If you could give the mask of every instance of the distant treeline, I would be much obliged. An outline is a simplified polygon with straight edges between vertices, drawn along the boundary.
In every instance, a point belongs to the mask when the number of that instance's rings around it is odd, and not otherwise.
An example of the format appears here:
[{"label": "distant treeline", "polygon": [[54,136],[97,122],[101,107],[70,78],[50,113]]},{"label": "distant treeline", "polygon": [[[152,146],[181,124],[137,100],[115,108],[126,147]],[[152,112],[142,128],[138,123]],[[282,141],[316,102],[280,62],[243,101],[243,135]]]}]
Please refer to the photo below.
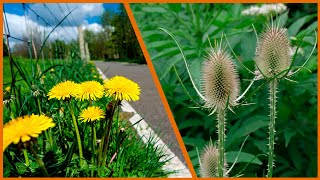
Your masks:
[{"label": "distant treeline", "polygon": [[132,26],[123,5],[121,5],[118,14],[110,11],[105,11],[101,17],[101,21],[103,29],[99,32],[95,32],[88,30],[84,30],[84,36],[85,40],[88,44],[91,59],[98,60],[115,60],[119,59],[123,60],[128,61],[132,60],[136,62],[145,63],[145,62],[140,46],[136,37]]},{"label": "distant treeline", "polygon": [[[84,38],[86,43],[88,43],[88,47],[90,54],[90,59],[93,60],[116,61],[125,61],[139,63],[146,63],[131,23],[122,4],[119,8],[118,12],[106,11],[101,15],[101,19],[102,29],[97,32],[86,29],[84,31]],[[43,53],[45,58],[54,58],[63,59],[73,57],[79,57],[79,44],[77,39],[70,42],[59,40],[54,40],[56,41],[46,43]],[[43,35],[37,27],[32,27],[32,38],[33,42],[28,46],[29,37],[29,35],[25,33],[22,38],[25,42],[16,42],[11,52],[15,55],[30,58],[30,52],[33,59],[39,56],[37,53],[41,47],[41,38]],[[3,48],[4,57],[7,55],[7,45],[4,38]]]}]

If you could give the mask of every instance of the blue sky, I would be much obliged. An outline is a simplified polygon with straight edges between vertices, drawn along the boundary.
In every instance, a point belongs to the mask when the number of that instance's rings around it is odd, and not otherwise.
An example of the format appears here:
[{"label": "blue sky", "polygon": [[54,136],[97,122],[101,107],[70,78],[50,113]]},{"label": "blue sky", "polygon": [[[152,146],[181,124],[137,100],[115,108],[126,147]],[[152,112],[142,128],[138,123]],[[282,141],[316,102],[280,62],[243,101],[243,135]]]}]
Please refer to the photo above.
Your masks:
[{"label": "blue sky", "polygon": [[[109,3],[105,4],[99,3],[45,3],[47,4],[40,3],[30,4],[26,4],[26,12],[24,9],[22,4],[9,4],[4,4],[4,9],[6,16],[11,36],[21,39],[24,35],[30,36],[30,30],[38,29],[37,35],[41,35],[38,32],[41,32],[43,37],[43,34],[48,34],[53,28],[57,24],[72,10],[75,9],[63,22],[50,36],[50,40],[59,39],[66,41],[78,38],[77,37],[78,26],[81,25],[83,29],[89,29],[96,32],[103,29],[100,18],[104,11],[109,11],[118,12],[119,10],[120,4]],[[14,46],[14,44],[20,42],[12,39],[10,41],[10,46]],[[33,12],[34,10],[38,15],[38,16]]]},{"label": "blue sky", "polygon": [[[24,11],[22,3],[17,4],[13,3],[5,3],[4,5],[4,9],[6,13],[14,14],[22,16],[24,15]],[[118,12],[119,10],[120,4],[110,3],[106,3],[102,5],[105,11],[106,10],[112,11],[114,12]],[[89,24],[94,23],[100,23],[100,18],[99,16],[95,16],[93,17],[87,17],[86,20],[87,20]],[[33,5],[31,4],[27,4],[29,7]],[[61,3],[61,6],[65,4],[67,3]],[[43,8],[45,8],[44,5]]]}]

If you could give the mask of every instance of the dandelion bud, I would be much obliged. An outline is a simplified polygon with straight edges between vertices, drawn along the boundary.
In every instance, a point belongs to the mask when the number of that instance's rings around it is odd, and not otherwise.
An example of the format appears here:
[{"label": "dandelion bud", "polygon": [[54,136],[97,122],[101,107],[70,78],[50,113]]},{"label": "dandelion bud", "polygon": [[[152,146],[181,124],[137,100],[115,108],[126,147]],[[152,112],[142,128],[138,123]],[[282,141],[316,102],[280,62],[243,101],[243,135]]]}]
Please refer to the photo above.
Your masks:
[{"label": "dandelion bud", "polygon": [[5,101],[6,100],[10,100],[11,99],[11,95],[9,91],[7,91],[3,93],[3,100]]},{"label": "dandelion bud", "polygon": [[[219,156],[218,153],[218,149],[210,142],[205,148],[202,153],[200,157],[200,173],[201,177],[207,178],[210,177],[218,177],[218,160]],[[226,172],[227,168],[227,163],[225,163],[224,172]],[[227,177],[227,175],[224,175],[224,177]]]},{"label": "dandelion bud", "polygon": [[113,116],[113,110],[114,106],[113,102],[109,102],[106,107],[106,116],[105,117],[109,119],[110,118]]},{"label": "dandelion bud", "polygon": [[[258,46],[256,52],[255,60],[257,68],[261,71],[262,74],[268,78],[270,78],[274,76],[288,68],[289,68],[292,58],[291,60],[290,50],[291,50],[289,38],[286,29],[278,27],[273,26],[273,24],[267,27],[265,31],[262,34],[259,39]],[[284,73],[276,78],[281,78],[286,74]]]},{"label": "dandelion bud", "polygon": [[13,101],[15,98],[15,96],[10,94],[10,92],[9,91],[5,91],[3,95],[3,104],[5,105],[9,105],[12,101],[13,103]]},{"label": "dandelion bud", "polygon": [[206,100],[205,106],[215,111],[217,109],[224,109],[226,106],[229,97],[228,107],[236,105],[236,99],[239,93],[239,82],[238,75],[233,64],[230,56],[222,49],[215,50],[211,49],[209,53],[206,61],[204,62],[202,76],[203,80],[202,85],[202,89],[204,92]]},{"label": "dandelion bud", "polygon": [[38,87],[37,86],[33,84],[31,87],[31,90],[34,91],[38,90]]},{"label": "dandelion bud", "polygon": [[31,92],[32,96],[37,97],[41,94],[39,89],[37,85],[32,85],[31,88]]}]

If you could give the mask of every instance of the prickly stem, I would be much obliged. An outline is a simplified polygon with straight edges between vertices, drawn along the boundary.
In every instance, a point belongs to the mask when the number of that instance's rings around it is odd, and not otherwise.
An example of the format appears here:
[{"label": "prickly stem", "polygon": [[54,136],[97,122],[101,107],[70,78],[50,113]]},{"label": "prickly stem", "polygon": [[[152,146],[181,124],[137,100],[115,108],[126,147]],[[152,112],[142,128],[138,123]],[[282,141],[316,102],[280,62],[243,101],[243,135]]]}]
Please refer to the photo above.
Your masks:
[{"label": "prickly stem", "polygon": [[218,153],[219,151],[218,157],[219,155],[218,164],[218,173],[219,177],[224,177],[225,163],[225,159],[224,155],[225,155],[224,151],[225,133],[225,110],[223,109],[219,109],[218,112],[217,116],[218,120]]},{"label": "prickly stem", "polygon": [[268,172],[267,177],[271,178],[273,174],[274,160],[274,145],[275,127],[276,109],[276,96],[277,82],[278,81],[274,80],[270,82],[270,115],[269,134],[269,142],[268,161]]}]

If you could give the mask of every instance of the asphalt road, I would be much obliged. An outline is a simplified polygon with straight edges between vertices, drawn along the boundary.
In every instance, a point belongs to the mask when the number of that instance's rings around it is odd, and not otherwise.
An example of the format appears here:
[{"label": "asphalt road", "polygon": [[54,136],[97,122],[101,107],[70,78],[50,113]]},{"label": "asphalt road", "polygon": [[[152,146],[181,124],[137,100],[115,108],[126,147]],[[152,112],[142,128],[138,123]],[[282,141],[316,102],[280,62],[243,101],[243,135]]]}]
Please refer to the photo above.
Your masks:
[{"label": "asphalt road", "polygon": [[179,158],[182,163],[186,164],[179,146],[175,136],[166,112],[164,108],[161,100],[147,65],[131,64],[127,63],[115,62],[107,62],[95,61],[96,66],[102,70],[107,77],[111,77],[117,75],[126,77],[130,79],[139,84],[141,91],[140,97],[139,101],[133,102],[129,102],[134,109],[143,117],[148,124],[159,136],[167,145],[175,155]]}]

